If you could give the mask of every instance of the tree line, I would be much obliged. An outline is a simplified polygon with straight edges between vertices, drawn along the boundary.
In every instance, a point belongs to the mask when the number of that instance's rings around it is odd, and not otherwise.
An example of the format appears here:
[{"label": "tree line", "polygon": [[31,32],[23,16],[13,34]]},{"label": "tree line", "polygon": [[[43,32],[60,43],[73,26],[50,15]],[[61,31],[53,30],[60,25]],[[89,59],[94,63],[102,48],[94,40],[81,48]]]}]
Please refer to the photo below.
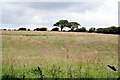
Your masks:
[{"label": "tree line", "polygon": [[[81,26],[81,24],[77,22],[68,22],[68,20],[60,20],[54,24],[53,25],[53,26],[57,26],[50,31],[59,31],[59,28],[57,27],[60,27],[61,31],[65,31],[63,30],[66,26],[67,27],[71,29],[67,32],[84,32],[95,33],[99,33],[112,34],[119,34],[120,32],[120,27],[113,26],[106,28],[99,28],[97,29],[94,27],[89,28],[89,30],[86,30],[86,27],[77,28],[79,27],[77,26]],[[47,31],[49,30],[45,27],[40,27],[42,28],[35,28],[34,31]],[[19,30],[14,29],[13,31],[30,31],[32,30],[28,29],[22,27],[22,28],[17,29]],[[7,29],[0,29],[3,30],[7,30]],[[11,29],[8,29],[9,30],[7,31],[11,31]]]}]

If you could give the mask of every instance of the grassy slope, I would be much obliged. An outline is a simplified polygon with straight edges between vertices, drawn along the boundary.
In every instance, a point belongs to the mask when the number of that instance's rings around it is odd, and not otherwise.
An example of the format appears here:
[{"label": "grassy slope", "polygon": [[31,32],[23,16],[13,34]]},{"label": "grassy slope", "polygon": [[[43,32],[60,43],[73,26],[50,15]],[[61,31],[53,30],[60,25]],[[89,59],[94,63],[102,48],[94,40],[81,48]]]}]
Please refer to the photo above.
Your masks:
[{"label": "grassy slope", "polygon": [[2,62],[3,75],[15,75],[12,77],[22,77],[23,73],[26,77],[30,78],[39,77],[39,75],[35,74],[35,68],[36,70],[39,65],[43,72],[45,78],[53,78],[55,77],[60,78],[99,78],[112,78],[117,77],[117,72],[112,71],[108,68],[107,67],[108,64],[113,65],[117,67],[117,60],[118,62],[117,53],[117,46],[118,42],[117,40],[117,36],[105,35],[76,35],[56,34],[25,34],[20,34],[8,35],[11,33],[3,35],[3,52],[2,57],[3,55],[3,64]]}]

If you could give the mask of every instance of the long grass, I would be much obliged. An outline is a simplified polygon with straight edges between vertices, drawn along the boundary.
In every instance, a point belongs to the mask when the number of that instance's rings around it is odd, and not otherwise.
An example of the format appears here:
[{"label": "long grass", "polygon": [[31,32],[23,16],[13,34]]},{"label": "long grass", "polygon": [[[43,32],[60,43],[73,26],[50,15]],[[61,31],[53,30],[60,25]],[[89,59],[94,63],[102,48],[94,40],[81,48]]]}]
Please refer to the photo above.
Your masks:
[{"label": "long grass", "polygon": [[[17,32],[14,34],[2,34],[2,41],[3,45],[2,47],[3,51],[2,58],[2,76],[5,78],[24,78],[22,77],[29,78],[116,78],[118,77],[118,73],[117,71],[115,72],[108,68],[107,65],[112,65],[118,68],[118,57],[117,50],[118,50],[117,46],[118,42],[117,40],[117,36],[105,35],[90,35],[88,34],[84,35],[80,35],[52,34],[18,34]],[[37,68],[39,67],[40,69]]]}]

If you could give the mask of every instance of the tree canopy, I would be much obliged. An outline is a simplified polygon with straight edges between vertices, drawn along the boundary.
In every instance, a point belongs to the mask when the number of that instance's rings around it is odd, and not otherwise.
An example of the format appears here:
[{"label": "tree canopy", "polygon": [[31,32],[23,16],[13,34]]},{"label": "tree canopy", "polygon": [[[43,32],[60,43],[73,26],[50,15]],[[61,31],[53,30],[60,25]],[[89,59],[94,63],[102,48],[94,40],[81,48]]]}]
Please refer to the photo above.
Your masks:
[{"label": "tree canopy", "polygon": [[69,22],[67,26],[69,28],[71,28],[71,32],[72,30],[73,32],[76,27],[77,29],[80,24],[76,22]]},{"label": "tree canopy", "polygon": [[68,24],[68,21],[66,20],[60,20],[54,24],[53,25],[53,26],[57,26],[61,28],[61,32],[65,26],[66,28]]}]

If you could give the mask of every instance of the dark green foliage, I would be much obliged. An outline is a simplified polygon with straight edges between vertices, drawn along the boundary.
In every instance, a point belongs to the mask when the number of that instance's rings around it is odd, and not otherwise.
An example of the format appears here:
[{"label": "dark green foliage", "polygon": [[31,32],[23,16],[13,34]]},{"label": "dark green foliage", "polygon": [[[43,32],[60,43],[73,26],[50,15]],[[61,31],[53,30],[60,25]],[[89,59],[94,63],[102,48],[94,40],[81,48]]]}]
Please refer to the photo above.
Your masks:
[{"label": "dark green foliage", "polygon": [[43,27],[41,28],[37,28],[33,30],[35,31],[47,31],[47,28]]},{"label": "dark green foliage", "polygon": [[96,32],[99,33],[103,33],[104,31],[104,29],[102,28],[98,28]]},{"label": "dark green foliage", "polygon": [[15,28],[13,31],[17,31]]},{"label": "dark green foliage", "polygon": [[119,31],[118,27],[114,26],[110,26],[112,27],[109,27],[109,30],[111,34],[118,34],[119,32]]},{"label": "dark green foliage", "polygon": [[[12,63],[11,66],[9,70],[10,71],[10,75],[8,72],[6,75],[6,73],[1,76],[1,79],[4,80],[19,80],[19,78],[17,78],[17,74],[18,75],[15,70],[14,67],[14,65]],[[26,79],[25,78],[25,74],[23,72],[21,79],[22,80]]]},{"label": "dark green foliage", "polygon": [[22,31],[26,31],[26,28],[19,28],[18,30]]},{"label": "dark green foliage", "polygon": [[98,28],[96,32],[99,33],[112,34],[119,34],[120,32],[120,27],[110,26],[112,27],[104,28]]},{"label": "dark green foliage", "polygon": [[29,28],[28,31],[31,31]]},{"label": "dark green foliage", "polygon": [[83,28],[79,28],[73,31],[77,32],[86,32],[87,31],[85,27],[81,27]]},{"label": "dark green foliage", "polygon": [[91,28],[90,28],[88,32],[91,32],[89,33],[94,32],[95,32],[96,29],[93,27]]},{"label": "dark green foliage", "polygon": [[74,30],[74,32],[80,32],[80,31],[79,27],[78,29]]},{"label": "dark green foliage", "polygon": [[117,33],[120,34],[120,27],[118,27]]},{"label": "dark green foliage", "polygon": [[60,20],[54,24],[53,25],[53,26],[57,26],[61,28],[61,32],[65,26],[66,27],[67,27],[68,21],[66,20]]},{"label": "dark green foliage", "polygon": [[3,29],[3,31],[6,31],[8,29]]},{"label": "dark green foliage", "polygon": [[36,28],[36,29],[33,30],[35,31],[40,31],[40,28]]},{"label": "dark green foliage", "polygon": [[68,28],[72,28],[71,29],[70,31],[74,31],[74,28],[78,28],[78,27],[80,24],[76,22],[69,22],[67,25]]},{"label": "dark green foliage", "polygon": [[61,32],[65,26],[66,27],[71,28],[70,32],[71,31],[75,31],[74,30],[76,27],[77,29],[80,24],[76,22],[69,22],[66,20],[61,20],[59,21],[54,24],[53,25],[53,26],[57,26],[61,28]]},{"label": "dark green foliage", "polygon": [[3,75],[2,76],[2,80],[9,80],[7,79],[11,80],[10,79],[12,80],[12,78],[16,78],[16,76],[15,75],[5,74]]},{"label": "dark green foliage", "polygon": [[47,31],[47,28],[43,27],[39,29],[41,30],[39,31]]},{"label": "dark green foliage", "polygon": [[54,28],[50,31],[59,31],[59,28],[55,27],[57,28]]}]

